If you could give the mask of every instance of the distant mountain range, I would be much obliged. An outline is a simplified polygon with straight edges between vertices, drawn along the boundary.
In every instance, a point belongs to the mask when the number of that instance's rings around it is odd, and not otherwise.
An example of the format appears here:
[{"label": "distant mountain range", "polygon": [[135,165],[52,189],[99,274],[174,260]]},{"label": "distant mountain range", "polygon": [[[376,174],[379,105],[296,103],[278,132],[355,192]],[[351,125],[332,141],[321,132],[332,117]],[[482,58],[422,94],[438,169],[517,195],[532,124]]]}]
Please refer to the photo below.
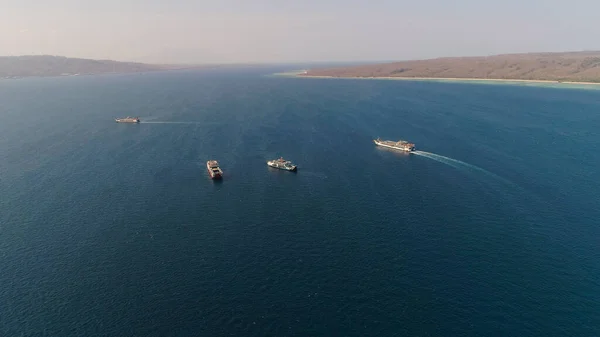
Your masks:
[{"label": "distant mountain range", "polygon": [[129,62],[120,62],[108,60],[97,60],[74,58],[70,58],[59,56],[53,56],[42,55],[38,56],[8,56],[0,57],[0,78],[12,78],[36,76],[57,76],[80,75],[115,73],[127,73],[144,72],[173,69],[182,68],[186,68],[183,66],[155,65]]},{"label": "distant mountain range", "polygon": [[591,82],[600,83],[600,51],[586,51],[584,52],[543,53],[517,54],[508,54],[483,57],[459,57],[409,61],[323,69],[311,69],[301,76],[355,77],[388,77],[411,78],[502,79],[511,80],[540,80],[574,82]]},{"label": "distant mountain range", "polygon": [[[355,77],[425,78],[474,79],[533,80],[572,82],[589,82],[600,83],[600,51],[577,52],[509,54],[481,57],[457,57],[407,61],[328,68],[313,68],[300,76]],[[0,78],[15,78],[37,76],[66,76],[117,73],[131,73],[190,68],[199,67],[188,65],[166,65],[73,58],[58,56],[41,55],[37,56],[0,56]]]}]

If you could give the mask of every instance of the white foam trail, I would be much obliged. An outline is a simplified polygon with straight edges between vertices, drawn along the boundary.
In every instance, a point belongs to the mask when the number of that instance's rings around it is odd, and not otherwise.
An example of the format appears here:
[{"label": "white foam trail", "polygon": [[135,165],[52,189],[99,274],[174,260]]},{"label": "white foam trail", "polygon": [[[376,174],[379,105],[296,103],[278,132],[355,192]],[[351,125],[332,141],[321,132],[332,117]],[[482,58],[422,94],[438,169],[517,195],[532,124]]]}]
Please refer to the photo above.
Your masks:
[{"label": "white foam trail", "polygon": [[464,168],[470,169],[481,172],[485,174],[503,182],[514,186],[514,183],[510,182],[510,181],[495,174],[477,166],[458,160],[444,156],[436,154],[423,151],[414,151],[410,153],[417,155],[429,158],[434,160],[448,165],[457,168],[457,169]]},{"label": "white foam trail", "polygon": [[142,117],[137,117],[139,118],[143,121],[149,121],[154,120],[158,118],[158,116],[140,116]]},{"label": "white foam trail", "polygon": [[462,162],[457,161],[447,157],[438,155],[435,154],[422,151],[414,151],[410,153],[417,155],[429,158],[456,168],[460,168]]},{"label": "white foam trail", "polygon": [[434,160],[445,163],[455,167],[457,166],[455,165],[468,167],[473,169],[482,171],[491,174],[491,172],[485,170],[474,165],[469,164],[465,162],[444,156],[436,154],[423,151],[415,151],[411,153],[427,157]]}]

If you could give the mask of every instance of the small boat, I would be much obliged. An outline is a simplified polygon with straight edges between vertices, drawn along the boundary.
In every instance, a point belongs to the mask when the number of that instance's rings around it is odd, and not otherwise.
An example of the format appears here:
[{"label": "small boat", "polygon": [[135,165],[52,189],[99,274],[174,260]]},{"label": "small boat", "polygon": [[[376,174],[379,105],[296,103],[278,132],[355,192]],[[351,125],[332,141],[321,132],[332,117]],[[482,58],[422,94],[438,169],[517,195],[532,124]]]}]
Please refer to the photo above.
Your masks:
[{"label": "small boat", "polygon": [[210,160],[208,161],[207,162],[207,169],[209,174],[212,179],[222,179],[223,173],[223,172],[219,166],[218,162],[215,160]]},{"label": "small boat", "polygon": [[373,140],[376,145],[397,150],[399,150],[407,152],[411,152],[415,151],[415,144],[409,142],[404,140],[395,141],[383,140],[382,140],[378,138],[374,140]]},{"label": "small boat", "polygon": [[140,121],[139,117],[129,117],[129,116],[125,118],[118,118],[114,120],[118,123],[140,123]]},{"label": "small boat", "polygon": [[272,160],[271,161],[267,161],[267,165],[274,168],[290,171],[296,171],[298,166],[294,165],[291,161],[284,160],[282,156],[278,159]]}]

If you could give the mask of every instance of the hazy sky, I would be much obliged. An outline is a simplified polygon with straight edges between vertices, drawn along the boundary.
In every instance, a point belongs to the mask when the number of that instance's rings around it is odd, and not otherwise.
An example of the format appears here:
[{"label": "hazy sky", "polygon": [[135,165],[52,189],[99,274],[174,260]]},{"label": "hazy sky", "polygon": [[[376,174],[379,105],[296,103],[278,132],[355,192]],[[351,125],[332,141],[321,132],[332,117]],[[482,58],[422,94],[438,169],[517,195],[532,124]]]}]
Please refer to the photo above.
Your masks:
[{"label": "hazy sky", "polygon": [[446,56],[483,55],[512,52],[590,50],[600,50],[600,0],[373,0],[369,1],[347,0],[166,0],[0,0],[0,55],[44,54],[150,62],[180,62],[187,63],[333,61],[400,60]]}]

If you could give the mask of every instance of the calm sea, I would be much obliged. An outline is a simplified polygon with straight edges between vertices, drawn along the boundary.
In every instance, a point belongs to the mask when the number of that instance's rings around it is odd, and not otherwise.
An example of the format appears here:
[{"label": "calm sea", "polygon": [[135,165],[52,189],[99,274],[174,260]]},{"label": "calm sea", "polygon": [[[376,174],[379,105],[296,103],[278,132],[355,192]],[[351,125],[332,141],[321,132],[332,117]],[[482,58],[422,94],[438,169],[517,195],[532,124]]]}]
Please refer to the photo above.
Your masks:
[{"label": "calm sea", "polygon": [[[285,69],[241,68],[141,74],[0,81],[0,336],[591,336],[600,334],[600,91],[519,86],[393,81],[302,79],[264,75]],[[376,137],[414,141],[420,151],[410,156],[377,148],[371,141]],[[300,169],[296,174],[267,168],[265,161],[281,156],[294,161]],[[218,159],[226,176],[221,183],[210,181],[204,165],[208,159]],[[114,123],[114,118],[131,115],[143,119],[140,125]]]}]

